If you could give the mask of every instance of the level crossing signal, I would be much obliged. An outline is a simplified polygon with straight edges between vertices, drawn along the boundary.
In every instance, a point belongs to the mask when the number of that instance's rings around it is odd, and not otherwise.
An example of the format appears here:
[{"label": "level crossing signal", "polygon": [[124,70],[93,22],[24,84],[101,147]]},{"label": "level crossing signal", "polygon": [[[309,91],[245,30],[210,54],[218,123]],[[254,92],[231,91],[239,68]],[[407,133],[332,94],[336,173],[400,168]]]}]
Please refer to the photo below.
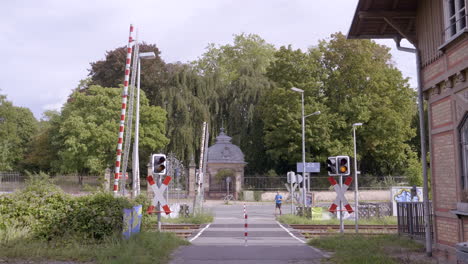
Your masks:
[{"label": "level crossing signal", "polygon": [[152,157],[152,163],[153,173],[161,175],[165,175],[166,173],[166,155],[162,154],[153,154]]},{"label": "level crossing signal", "polygon": [[336,163],[337,157],[328,157],[327,162],[327,167],[328,175],[330,176],[334,176],[338,175],[337,171],[337,167]]},{"label": "level crossing signal", "polygon": [[350,165],[350,160],[349,156],[337,156],[336,158],[337,170],[340,175],[346,176],[350,175],[350,168],[349,163]]}]

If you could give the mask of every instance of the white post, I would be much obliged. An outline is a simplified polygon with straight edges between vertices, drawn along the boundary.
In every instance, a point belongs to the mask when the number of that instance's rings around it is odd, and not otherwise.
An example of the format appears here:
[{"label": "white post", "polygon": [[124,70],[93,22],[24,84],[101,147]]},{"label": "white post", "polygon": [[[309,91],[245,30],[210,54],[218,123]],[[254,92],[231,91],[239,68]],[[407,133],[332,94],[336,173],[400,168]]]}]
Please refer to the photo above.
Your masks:
[{"label": "white post", "polygon": [[[343,204],[340,198],[340,205],[339,203],[340,213],[340,233],[342,234],[344,233],[344,229],[343,212]],[[342,180],[342,176],[344,175],[340,174],[340,183],[339,181],[340,187],[340,192],[342,189],[343,182]],[[344,192],[343,195],[344,197]]]},{"label": "white post", "polygon": [[133,170],[132,177],[133,175],[132,188],[132,197],[135,198],[139,193],[139,161],[138,163],[139,155],[139,146],[138,148],[139,140],[139,117],[140,95],[140,80],[141,60],[138,56],[137,63],[137,85],[136,104],[135,129],[135,133],[133,151]]},{"label": "white post", "polygon": [[355,202],[355,232],[358,233],[359,229],[358,223],[359,217],[359,210],[358,193],[359,195],[358,186],[357,167],[357,159],[356,136],[355,131],[357,126],[361,126],[363,124],[361,123],[354,123],[353,126],[353,132],[354,152],[354,170],[355,190],[354,194]]},{"label": "white post", "polygon": [[355,231],[357,234],[359,229],[358,226],[359,211],[358,198],[358,186],[357,169],[357,165],[356,146],[356,137],[355,132],[356,128],[353,124],[353,131],[354,151],[354,170],[355,190],[354,196],[355,200]]},{"label": "white post", "polygon": [[305,215],[306,199],[306,195],[305,197],[306,191],[306,186],[305,182],[306,178],[305,173],[306,169],[305,168],[305,126],[304,107],[304,92],[301,93],[302,105],[302,151],[303,171],[303,208],[303,215]]}]

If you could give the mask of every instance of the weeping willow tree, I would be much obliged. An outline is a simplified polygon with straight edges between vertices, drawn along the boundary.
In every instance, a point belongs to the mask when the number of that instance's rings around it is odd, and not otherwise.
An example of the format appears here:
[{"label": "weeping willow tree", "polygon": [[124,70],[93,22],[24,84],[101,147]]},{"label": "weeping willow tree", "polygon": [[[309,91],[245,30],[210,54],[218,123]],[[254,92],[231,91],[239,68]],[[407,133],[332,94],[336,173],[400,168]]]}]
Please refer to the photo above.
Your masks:
[{"label": "weeping willow tree", "polygon": [[245,154],[246,161],[248,162],[247,173],[263,172],[267,170],[264,152],[262,131],[263,123],[259,116],[258,106],[261,98],[272,89],[271,83],[265,75],[267,68],[274,57],[275,48],[257,35],[253,34],[241,34],[234,36],[233,44],[218,46],[211,43],[201,58],[195,62],[195,66],[201,76],[207,77],[216,76],[214,91],[218,100],[209,102],[212,124],[212,135],[218,133],[220,127],[224,126],[231,137],[233,143],[239,145]]}]

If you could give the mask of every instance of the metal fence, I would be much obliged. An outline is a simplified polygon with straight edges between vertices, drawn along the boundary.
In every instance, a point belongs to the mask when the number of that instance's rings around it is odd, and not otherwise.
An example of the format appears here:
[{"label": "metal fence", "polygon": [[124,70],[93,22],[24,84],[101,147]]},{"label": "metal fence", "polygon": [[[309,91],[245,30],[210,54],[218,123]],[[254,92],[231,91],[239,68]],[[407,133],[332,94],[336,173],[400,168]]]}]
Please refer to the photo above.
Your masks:
[{"label": "metal fence", "polygon": [[369,219],[370,218],[379,218],[389,216],[393,215],[392,214],[392,203],[390,202],[375,203],[359,202],[359,217],[360,219],[365,218]]},{"label": "metal fence", "polygon": [[[51,178],[55,184],[59,186],[63,190],[68,193],[78,193],[102,186],[103,180],[102,176],[89,175],[77,174],[70,174],[66,175],[59,175],[51,176]],[[0,193],[10,193],[21,189],[25,187],[28,177],[34,177],[34,175],[30,176],[25,175],[18,172],[0,172]]]},{"label": "metal fence", "polygon": [[0,193],[6,193],[15,191],[15,190],[23,188],[26,177],[21,174],[18,172],[0,172]]},{"label": "metal fence", "polygon": [[[407,235],[412,238],[421,239],[425,238],[424,212],[423,202],[398,202],[397,205],[398,230],[399,234]],[[432,209],[432,203],[429,203],[429,209],[431,236],[433,240]]]},{"label": "metal fence", "polygon": [[281,190],[286,189],[285,185],[283,184],[287,183],[287,177],[265,177],[261,176],[263,177],[244,177],[244,181],[243,188],[245,190],[262,190],[264,191],[280,189]]},{"label": "metal fence", "polygon": [[[254,176],[246,175],[244,178],[244,184],[243,186],[244,190],[261,190],[265,191],[278,189],[285,190],[286,188],[284,184],[287,183],[287,176],[266,176],[260,175]],[[392,186],[407,185],[407,177],[403,176],[382,176],[360,175],[359,178],[359,190],[385,190]],[[329,176],[321,175],[311,175],[311,181],[310,186],[312,191],[319,191],[330,190],[330,184],[328,180]],[[354,181],[350,184],[350,189],[354,189]]]}]

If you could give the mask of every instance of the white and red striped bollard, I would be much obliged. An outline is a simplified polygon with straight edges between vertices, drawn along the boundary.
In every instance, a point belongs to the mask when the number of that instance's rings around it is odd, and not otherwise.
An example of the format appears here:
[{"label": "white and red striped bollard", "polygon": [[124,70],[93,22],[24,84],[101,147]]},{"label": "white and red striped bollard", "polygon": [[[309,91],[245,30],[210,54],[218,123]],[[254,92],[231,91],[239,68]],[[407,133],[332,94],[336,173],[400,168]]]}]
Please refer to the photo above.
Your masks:
[{"label": "white and red striped bollard", "polygon": [[117,154],[115,166],[114,182],[113,191],[115,196],[118,192],[118,186],[119,182],[121,157],[122,152],[122,148],[124,129],[126,110],[128,91],[128,84],[130,72],[131,57],[132,51],[132,44],[133,40],[132,37],[133,29],[133,25],[130,25],[130,30],[129,39],[127,47],[127,53],[125,71],[125,75],[123,92],[122,97],[122,103],[120,119],[120,124],[118,138]]},{"label": "white and red striped bollard", "polygon": [[244,223],[245,230],[244,234],[245,242],[245,246],[247,246],[247,241],[248,233],[247,228],[248,230],[248,225],[247,220],[248,218],[246,210],[246,206],[244,202],[244,211],[245,225]]}]

